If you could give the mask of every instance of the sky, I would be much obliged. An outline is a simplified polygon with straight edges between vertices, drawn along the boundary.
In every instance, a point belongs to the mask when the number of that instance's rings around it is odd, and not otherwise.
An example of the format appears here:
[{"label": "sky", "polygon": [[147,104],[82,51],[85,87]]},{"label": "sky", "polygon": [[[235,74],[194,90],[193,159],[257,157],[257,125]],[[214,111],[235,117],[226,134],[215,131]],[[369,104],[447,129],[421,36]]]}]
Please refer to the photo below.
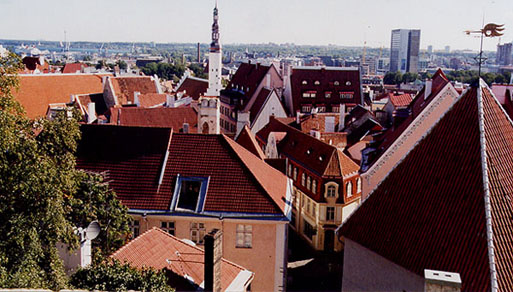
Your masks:
[{"label": "sky", "polygon": [[[241,43],[292,43],[304,45],[318,45],[363,46],[365,41],[369,47],[390,47],[391,29],[421,29],[421,50],[432,44],[434,50],[442,50],[447,44],[453,49],[466,49],[479,50],[479,38],[464,35],[464,31],[481,29],[483,22],[505,24],[506,31],[500,42],[513,42],[513,0],[431,0],[427,1],[403,0],[218,0],[220,19],[221,42],[226,44]],[[25,39],[63,41],[65,29],[69,41],[129,42],[188,43],[208,43],[210,38],[214,0],[0,0],[0,39]],[[485,39],[484,50],[495,50],[499,39]]]}]

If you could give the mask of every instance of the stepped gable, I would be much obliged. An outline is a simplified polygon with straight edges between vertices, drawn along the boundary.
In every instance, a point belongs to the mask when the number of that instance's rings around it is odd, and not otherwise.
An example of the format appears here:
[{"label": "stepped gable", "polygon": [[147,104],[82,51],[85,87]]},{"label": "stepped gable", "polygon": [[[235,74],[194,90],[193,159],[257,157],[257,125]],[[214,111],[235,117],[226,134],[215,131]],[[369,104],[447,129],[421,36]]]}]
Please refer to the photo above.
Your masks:
[{"label": "stepped gable", "polygon": [[[466,91],[441,118],[421,141],[412,149],[375,190],[337,231],[338,235],[348,238],[401,266],[423,277],[424,268],[461,273],[463,291],[486,291],[495,288],[506,291],[513,290],[513,228],[511,220],[513,216],[511,200],[513,193],[513,125],[487,86],[482,81]],[[493,249],[494,257],[489,256]]]}]

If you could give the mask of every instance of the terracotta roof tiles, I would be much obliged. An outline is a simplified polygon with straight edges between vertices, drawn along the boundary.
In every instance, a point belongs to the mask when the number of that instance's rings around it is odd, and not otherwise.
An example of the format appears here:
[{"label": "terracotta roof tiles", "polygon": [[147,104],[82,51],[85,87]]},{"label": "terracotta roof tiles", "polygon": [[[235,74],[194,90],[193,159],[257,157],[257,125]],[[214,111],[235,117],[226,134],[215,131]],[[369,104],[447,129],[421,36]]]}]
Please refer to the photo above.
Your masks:
[{"label": "terracotta roof tiles", "polygon": [[122,105],[130,103],[134,104],[134,92],[139,92],[142,94],[154,93],[158,93],[158,90],[152,77],[146,76],[138,76],[136,77],[118,77],[110,78],[115,93],[118,99],[119,104]]},{"label": "terracotta roof tiles", "polygon": [[183,132],[183,123],[189,123],[189,132],[193,133],[197,133],[197,113],[193,108],[189,107],[169,108],[165,107],[151,108],[125,107],[120,108],[111,108],[111,124],[129,126],[152,127],[160,127],[173,128],[175,132]]},{"label": "terracotta roof tiles", "polygon": [[399,95],[389,94],[389,98],[390,102],[395,106],[393,107],[407,107],[411,102],[413,100],[411,95],[409,94],[403,94]]},{"label": "terracotta roof tiles", "polygon": [[[153,227],[130,242],[111,255],[110,257],[129,264],[135,268],[151,267],[157,270],[167,269],[171,270],[174,274],[192,279],[195,285],[200,286],[204,280],[204,251],[198,247],[190,245],[158,228]],[[246,269],[234,263],[222,258],[221,267],[221,288],[224,292],[239,274]]]},{"label": "terracotta roof tiles", "polygon": [[185,91],[187,95],[193,98],[193,100],[198,100],[200,96],[204,94],[207,90],[208,86],[208,80],[189,76],[184,81],[180,86],[180,87],[176,89],[176,92],[181,92]]}]

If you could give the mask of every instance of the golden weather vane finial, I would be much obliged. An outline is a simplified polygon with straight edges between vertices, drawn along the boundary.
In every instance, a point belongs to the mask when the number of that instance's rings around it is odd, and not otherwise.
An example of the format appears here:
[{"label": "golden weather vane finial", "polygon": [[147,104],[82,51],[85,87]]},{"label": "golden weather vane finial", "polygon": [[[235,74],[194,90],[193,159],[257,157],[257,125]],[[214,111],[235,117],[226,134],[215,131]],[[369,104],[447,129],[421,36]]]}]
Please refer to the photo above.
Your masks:
[{"label": "golden weather vane finial", "polygon": [[486,37],[496,37],[501,36],[505,33],[503,33],[504,29],[504,24],[499,25],[494,23],[489,23],[484,26],[481,30],[474,31],[468,30],[464,32],[468,35],[473,34],[480,34],[481,40],[481,45],[480,49],[479,54],[476,58],[476,61],[478,61],[479,67],[479,71],[478,76],[480,76],[481,72],[481,67],[482,63],[487,59],[483,56],[483,52],[482,48],[483,44],[483,38]]}]

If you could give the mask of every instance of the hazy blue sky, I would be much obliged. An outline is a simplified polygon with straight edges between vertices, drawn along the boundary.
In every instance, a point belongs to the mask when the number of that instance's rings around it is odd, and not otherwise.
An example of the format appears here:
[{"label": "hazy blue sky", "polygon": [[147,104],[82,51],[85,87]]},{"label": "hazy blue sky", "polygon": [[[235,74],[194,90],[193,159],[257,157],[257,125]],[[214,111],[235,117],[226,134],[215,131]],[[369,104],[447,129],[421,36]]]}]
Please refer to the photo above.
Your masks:
[{"label": "hazy blue sky", "polygon": [[[390,47],[390,30],[397,28],[421,28],[421,49],[433,44],[435,50],[450,44],[451,49],[478,49],[480,40],[464,35],[464,29],[480,29],[484,12],[485,22],[505,23],[506,29],[502,42],[511,42],[513,38],[513,0],[430,0],[424,1],[400,0],[219,0],[221,35],[222,43],[260,43],[273,42],[278,43],[293,42],[297,44],[362,46],[365,39],[370,47]],[[4,0],[0,0],[0,39],[25,39],[62,40],[66,29],[69,41],[110,41],[209,42],[214,0]],[[494,50],[499,39],[486,39],[485,49]]]}]

